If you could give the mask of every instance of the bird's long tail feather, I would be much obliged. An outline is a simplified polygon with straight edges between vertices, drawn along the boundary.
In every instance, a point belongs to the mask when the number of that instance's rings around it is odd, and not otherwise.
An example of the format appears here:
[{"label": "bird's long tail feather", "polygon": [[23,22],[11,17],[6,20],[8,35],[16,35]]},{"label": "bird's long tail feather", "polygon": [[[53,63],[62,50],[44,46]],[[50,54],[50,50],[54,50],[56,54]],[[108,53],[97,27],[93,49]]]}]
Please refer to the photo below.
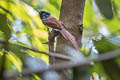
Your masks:
[{"label": "bird's long tail feather", "polygon": [[59,31],[65,39],[70,40],[73,45],[74,46],[76,50],[80,50],[80,48],[77,43],[75,37],[64,28]]}]

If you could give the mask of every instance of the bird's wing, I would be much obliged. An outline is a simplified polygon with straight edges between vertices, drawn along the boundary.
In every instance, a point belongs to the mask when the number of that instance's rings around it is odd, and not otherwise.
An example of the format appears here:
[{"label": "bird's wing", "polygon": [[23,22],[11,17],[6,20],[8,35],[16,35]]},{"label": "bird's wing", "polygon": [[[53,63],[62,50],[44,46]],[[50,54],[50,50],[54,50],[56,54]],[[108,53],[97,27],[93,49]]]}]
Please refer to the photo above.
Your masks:
[{"label": "bird's wing", "polygon": [[62,23],[58,22],[60,21],[55,18],[50,16],[51,17],[49,17],[45,19],[43,19],[43,23],[48,26],[54,28],[60,28],[61,24]]},{"label": "bird's wing", "polygon": [[51,16],[45,19],[43,19],[43,23],[48,26],[55,29],[56,27],[56,29],[59,28],[58,30],[62,35],[64,38],[71,41],[74,47],[78,50],[80,50],[80,49],[76,41],[74,36],[66,30],[64,24],[62,22]]},{"label": "bird's wing", "polygon": [[80,50],[80,47],[79,47],[77,42],[76,41],[75,37],[69,32],[65,29],[63,29],[59,31],[63,36],[64,38],[70,41],[71,41],[71,42],[76,49],[76,50]]}]

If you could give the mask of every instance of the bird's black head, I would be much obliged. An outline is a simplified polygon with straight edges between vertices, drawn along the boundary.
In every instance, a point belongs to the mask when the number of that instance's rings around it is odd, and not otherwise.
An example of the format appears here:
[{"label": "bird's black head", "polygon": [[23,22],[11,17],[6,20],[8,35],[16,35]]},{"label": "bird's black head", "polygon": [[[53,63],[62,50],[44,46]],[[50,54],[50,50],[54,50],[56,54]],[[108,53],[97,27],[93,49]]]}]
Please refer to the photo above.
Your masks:
[{"label": "bird's black head", "polygon": [[50,16],[50,13],[45,11],[38,11],[41,19],[44,19]]}]

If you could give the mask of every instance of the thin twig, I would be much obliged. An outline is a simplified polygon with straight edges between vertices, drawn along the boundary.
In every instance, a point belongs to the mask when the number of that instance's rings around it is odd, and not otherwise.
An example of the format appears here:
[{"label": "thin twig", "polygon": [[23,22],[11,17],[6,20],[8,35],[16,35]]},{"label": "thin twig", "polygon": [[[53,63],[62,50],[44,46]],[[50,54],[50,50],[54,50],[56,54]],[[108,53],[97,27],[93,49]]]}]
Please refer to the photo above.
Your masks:
[{"label": "thin twig", "polygon": [[[118,57],[120,56],[120,50],[117,50],[113,51],[102,54],[95,58],[91,59],[87,59],[83,61],[78,61],[74,62],[70,61],[68,63],[68,61],[56,64],[52,66],[50,66],[47,68],[45,68],[41,70],[33,70],[35,71],[32,70],[24,69],[22,73],[20,74],[25,75],[30,75],[34,73],[37,74],[41,74],[43,72],[50,70],[54,70],[59,71],[57,70],[62,70],[74,67],[79,67],[77,66],[81,67],[80,66],[90,65],[92,61],[93,62],[98,62],[107,60]],[[14,74],[10,73],[6,73],[5,77],[8,78],[14,78],[19,74],[21,73],[14,73],[16,74],[12,73]]]},{"label": "thin twig", "polygon": [[[68,56],[60,54],[61,53],[57,53],[49,52],[49,53],[37,50],[30,48],[19,45],[15,44],[15,45],[20,47],[21,49],[34,51],[35,52],[45,54],[49,56],[54,57],[65,60],[71,60],[72,58]],[[0,43],[3,43],[4,45],[5,41],[0,41]],[[10,42],[10,44],[11,44],[11,43]]]},{"label": "thin twig", "polygon": [[40,51],[33,49],[22,46],[19,47],[26,50],[27,49],[38,53],[42,53],[52,57],[54,57],[65,60],[71,60],[72,58],[71,57],[60,54],[51,52],[47,53],[47,52]]}]

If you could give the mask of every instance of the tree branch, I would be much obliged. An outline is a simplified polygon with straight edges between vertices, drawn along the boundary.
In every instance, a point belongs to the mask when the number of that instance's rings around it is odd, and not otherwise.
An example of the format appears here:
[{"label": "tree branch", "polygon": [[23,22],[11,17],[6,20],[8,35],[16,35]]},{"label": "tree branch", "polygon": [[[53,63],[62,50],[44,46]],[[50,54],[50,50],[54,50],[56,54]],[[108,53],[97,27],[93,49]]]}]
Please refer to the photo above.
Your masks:
[{"label": "tree branch", "polygon": [[[63,55],[59,53],[55,53],[51,52],[47,53],[47,52],[40,51],[30,48],[19,45],[15,44],[15,45],[20,47],[21,49],[34,51],[35,52],[45,54],[52,57],[55,57],[59,59],[66,60],[71,60],[72,58],[68,56]],[[4,44],[6,42],[4,41],[0,41],[0,43]]]},{"label": "tree branch", "polygon": [[[85,0],[62,0],[62,3],[60,13],[60,19],[64,24],[66,28],[75,38],[77,43],[80,48],[82,47],[82,42],[81,44],[82,37],[83,27],[82,23],[83,25],[83,14],[84,10]],[[57,40],[56,52],[61,53],[63,53],[65,56],[65,47],[69,46],[70,47],[74,48],[70,41],[63,39],[62,35],[61,37],[60,35]],[[78,79],[74,79],[74,77],[77,78],[75,77],[80,77],[82,78],[83,76],[82,75],[84,75],[88,74],[88,70],[85,68],[84,70],[82,69],[84,72],[81,72],[81,69],[77,68],[75,68],[75,70],[74,68],[72,72],[73,74],[73,80],[78,80]],[[60,78],[63,80],[69,80],[64,73],[64,72],[59,71],[58,73],[60,74]],[[57,60],[57,62],[62,62],[64,61]],[[83,74],[81,75],[79,74]],[[80,80],[82,79],[79,79]]]},{"label": "tree branch", "polygon": [[[72,61],[66,62],[68,61],[60,63],[59,63],[52,66],[50,66],[47,68],[41,70],[37,70],[31,71],[33,70],[24,69],[22,73],[21,74],[24,75],[22,76],[29,75],[30,75],[34,73],[35,74],[40,74],[46,71],[51,70],[56,70],[57,71],[66,69],[76,67],[80,66],[79,67],[81,66],[90,65],[92,61],[93,62],[99,62],[111,59],[115,58],[120,56],[120,50],[114,50],[116,51],[112,51],[110,52],[104,53],[95,58],[89,59],[87,59],[83,61],[79,61],[73,62]],[[20,74],[20,73],[8,73],[6,71],[5,76],[7,78],[14,78],[19,74]]]}]

